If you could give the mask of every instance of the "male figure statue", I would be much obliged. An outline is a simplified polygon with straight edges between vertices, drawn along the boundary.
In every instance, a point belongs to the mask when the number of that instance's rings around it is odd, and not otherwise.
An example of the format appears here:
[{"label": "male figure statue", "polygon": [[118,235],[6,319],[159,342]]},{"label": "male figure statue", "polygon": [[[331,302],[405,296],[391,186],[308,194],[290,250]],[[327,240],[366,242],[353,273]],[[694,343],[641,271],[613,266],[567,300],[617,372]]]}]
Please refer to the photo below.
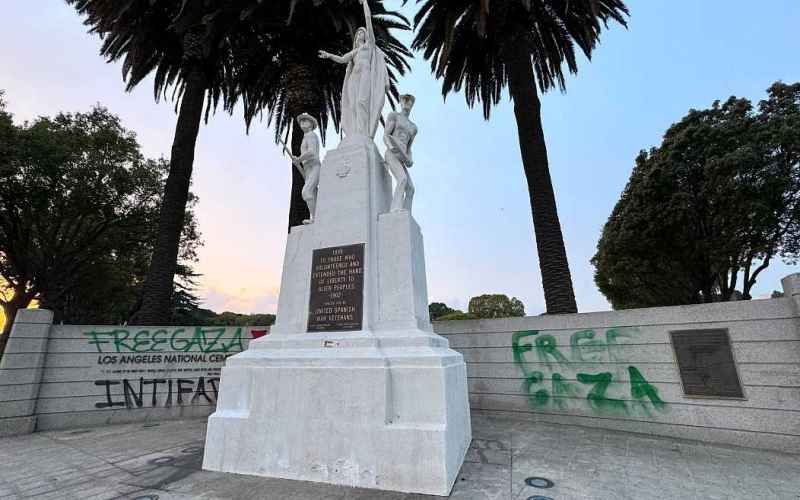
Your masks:
[{"label": "male figure statue", "polygon": [[301,152],[300,156],[292,156],[292,160],[294,164],[298,169],[305,180],[302,192],[302,196],[308,207],[310,214],[310,218],[303,221],[304,224],[311,224],[315,218],[316,200],[317,196],[321,165],[320,158],[320,141],[315,131],[318,127],[318,123],[316,119],[307,113],[303,113],[297,117],[297,121],[304,134],[301,146]]},{"label": "male figure statue", "polygon": [[391,211],[411,210],[414,192],[414,187],[407,170],[413,163],[411,148],[418,131],[417,127],[409,118],[410,114],[415,102],[415,96],[408,94],[400,96],[401,112],[391,112],[388,116],[385,126],[384,141],[387,147],[385,158],[388,168],[395,180],[396,184],[391,205]]}]

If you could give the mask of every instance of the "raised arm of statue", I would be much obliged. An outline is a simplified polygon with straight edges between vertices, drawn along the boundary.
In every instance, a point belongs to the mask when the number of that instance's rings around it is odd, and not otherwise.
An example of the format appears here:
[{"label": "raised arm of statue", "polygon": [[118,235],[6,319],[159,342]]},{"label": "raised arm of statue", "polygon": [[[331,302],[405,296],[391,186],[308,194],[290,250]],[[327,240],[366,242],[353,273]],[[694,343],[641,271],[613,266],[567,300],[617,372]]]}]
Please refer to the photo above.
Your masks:
[{"label": "raised arm of statue", "polygon": [[363,6],[364,10],[365,20],[365,24],[367,31],[367,44],[372,47],[376,47],[376,40],[374,32],[372,20],[371,11],[368,4],[368,0],[360,0]]},{"label": "raised arm of statue", "polygon": [[324,59],[329,59],[337,63],[342,64],[348,64],[352,60],[355,55],[356,51],[354,50],[342,56],[335,55],[327,52],[323,50],[318,50],[318,57]]}]

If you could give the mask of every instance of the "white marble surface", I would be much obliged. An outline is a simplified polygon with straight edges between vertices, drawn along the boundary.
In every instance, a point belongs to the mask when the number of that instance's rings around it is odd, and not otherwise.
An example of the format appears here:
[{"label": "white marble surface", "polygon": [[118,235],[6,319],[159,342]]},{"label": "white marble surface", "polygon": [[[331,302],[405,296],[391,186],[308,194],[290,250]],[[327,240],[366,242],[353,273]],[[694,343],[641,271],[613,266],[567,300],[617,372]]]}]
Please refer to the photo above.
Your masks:
[{"label": "white marble surface", "polygon": [[[251,342],[248,350],[228,359],[222,373],[217,410],[209,419],[203,468],[213,470],[406,492],[449,495],[471,440],[465,364],[461,354],[449,348],[447,340],[433,333],[428,315],[423,241],[421,231],[408,211],[390,212],[391,182],[384,164],[372,139],[352,135],[326,156],[321,172],[315,224],[292,228],[287,244],[277,318],[270,335]],[[307,333],[313,249],[364,243],[363,328],[357,332]]]},{"label": "white marble surface", "polygon": [[412,207],[415,188],[408,171],[414,165],[412,147],[418,132],[418,126],[409,119],[415,102],[415,97],[409,94],[405,94],[400,97],[401,112],[390,112],[386,119],[384,134],[384,143],[386,147],[385,157],[387,166],[395,180],[395,188],[391,205],[391,211],[405,210],[410,212]]},{"label": "white marble surface", "polygon": [[386,94],[390,87],[390,81],[385,54],[377,45],[372,23],[372,17],[368,2],[361,1],[364,10],[365,26],[356,30],[351,51],[341,56],[329,53],[323,50],[319,50],[319,57],[347,65],[342,89],[341,112],[341,128],[346,137],[364,136],[374,138],[380,121]]},{"label": "white marble surface", "polygon": [[[372,345],[352,345],[332,334],[305,334],[294,342],[284,339],[282,347],[268,346],[269,337],[262,344],[230,359],[223,373],[217,411],[209,418],[204,469],[407,492],[447,495],[459,470],[471,438],[466,392],[466,371],[461,355],[449,349],[441,338],[431,335],[428,344],[384,346],[379,340]],[[322,347],[326,340],[335,347]]]},{"label": "white marble surface", "polygon": [[388,211],[391,194],[391,180],[382,166],[382,160],[377,148],[372,141],[364,137],[355,137],[344,141],[338,148],[326,154],[321,171],[315,223],[311,225],[293,227],[287,240],[276,324],[271,329],[272,334],[293,334],[306,331],[310,290],[312,253],[314,249],[361,243],[365,243],[364,282],[364,324],[367,331],[378,321],[377,254],[377,219],[380,214]]},{"label": "white marble surface", "polygon": [[304,186],[302,190],[302,197],[308,206],[310,218],[303,221],[304,224],[312,223],[315,217],[317,196],[321,164],[320,155],[320,140],[316,132],[318,128],[318,122],[314,117],[307,113],[303,113],[296,118],[298,124],[302,130],[304,135],[301,145],[301,153],[299,157],[292,157],[292,160],[299,169],[304,179]]}]

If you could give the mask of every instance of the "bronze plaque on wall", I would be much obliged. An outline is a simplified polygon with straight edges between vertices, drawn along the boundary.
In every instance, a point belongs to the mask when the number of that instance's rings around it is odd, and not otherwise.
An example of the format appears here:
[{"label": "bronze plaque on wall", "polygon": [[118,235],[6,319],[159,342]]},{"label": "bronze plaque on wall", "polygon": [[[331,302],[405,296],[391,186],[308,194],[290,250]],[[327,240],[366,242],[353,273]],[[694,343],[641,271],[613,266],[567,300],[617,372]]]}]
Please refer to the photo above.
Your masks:
[{"label": "bronze plaque on wall", "polygon": [[669,332],[679,369],[685,395],[726,398],[743,398],[744,396],[736,367],[727,329],[711,329],[707,330],[686,330]]},{"label": "bronze plaque on wall", "polygon": [[342,331],[362,330],[363,301],[364,243],[352,245],[317,249],[313,251],[308,323],[307,332]]}]

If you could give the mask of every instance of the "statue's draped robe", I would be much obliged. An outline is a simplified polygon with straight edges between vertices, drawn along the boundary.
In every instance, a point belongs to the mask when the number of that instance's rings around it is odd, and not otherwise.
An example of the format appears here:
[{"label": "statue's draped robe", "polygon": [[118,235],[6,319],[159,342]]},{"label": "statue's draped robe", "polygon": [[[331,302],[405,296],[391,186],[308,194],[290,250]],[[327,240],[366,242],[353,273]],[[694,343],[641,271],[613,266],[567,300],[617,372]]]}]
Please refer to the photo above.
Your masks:
[{"label": "statue's draped robe", "polygon": [[[341,127],[347,137],[358,135],[374,138],[380,119],[385,100],[385,94],[389,84],[389,76],[384,54],[374,43],[370,49],[369,68],[361,68],[361,72],[369,70],[369,83],[368,88],[362,88],[361,78],[363,74],[354,75],[354,62],[348,63],[346,71],[342,93],[341,114],[342,112]],[[367,110],[359,105],[360,102],[368,102]]]}]

